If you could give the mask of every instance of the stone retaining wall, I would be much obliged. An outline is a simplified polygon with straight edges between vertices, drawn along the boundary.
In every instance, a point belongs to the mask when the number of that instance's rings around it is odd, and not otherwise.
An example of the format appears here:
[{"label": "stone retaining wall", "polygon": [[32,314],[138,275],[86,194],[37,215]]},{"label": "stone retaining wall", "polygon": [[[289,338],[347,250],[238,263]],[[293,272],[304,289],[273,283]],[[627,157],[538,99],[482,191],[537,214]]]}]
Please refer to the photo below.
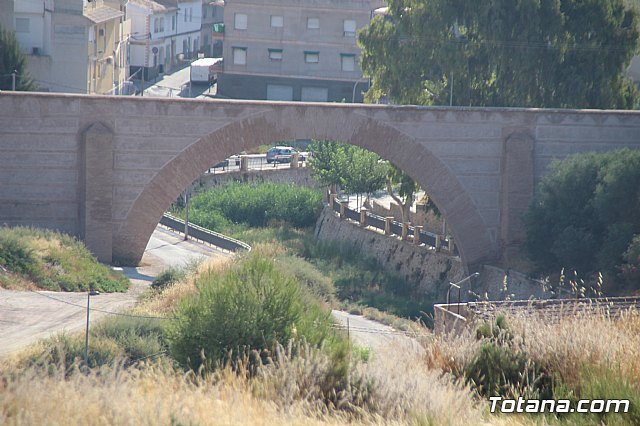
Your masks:
[{"label": "stone retaining wall", "polygon": [[315,234],[316,238],[327,241],[331,240],[348,241],[370,256],[378,260],[387,271],[396,273],[418,287],[420,293],[431,296],[436,300],[444,300],[448,287],[449,281],[458,281],[465,276],[464,268],[459,258],[435,251],[424,247],[415,247],[412,243],[403,241],[395,237],[389,237],[373,230],[363,228],[354,222],[340,219],[329,207],[325,207],[316,225]]}]

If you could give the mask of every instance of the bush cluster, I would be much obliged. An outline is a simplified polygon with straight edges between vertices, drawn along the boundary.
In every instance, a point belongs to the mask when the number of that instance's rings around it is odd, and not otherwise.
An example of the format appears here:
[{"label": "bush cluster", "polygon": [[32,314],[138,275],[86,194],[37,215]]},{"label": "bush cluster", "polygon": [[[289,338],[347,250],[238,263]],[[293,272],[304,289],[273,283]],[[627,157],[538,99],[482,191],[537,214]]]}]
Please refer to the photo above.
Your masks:
[{"label": "bush cluster", "polygon": [[39,287],[52,290],[77,291],[97,290],[105,292],[122,292],[127,290],[129,283],[128,279],[121,274],[99,263],[91,254],[81,242],[68,235],[52,231],[32,228],[16,227],[16,228],[0,228],[0,265],[9,271],[32,281]]},{"label": "bush cluster", "polygon": [[[112,317],[99,322],[90,329],[87,365],[90,369],[106,365],[112,366],[118,363],[130,365],[154,355],[160,355],[166,349],[163,338],[162,327],[159,320],[147,318],[125,317]],[[43,342],[43,350],[31,355],[26,361],[27,366],[49,368],[53,365],[60,365],[68,368],[74,365],[85,365],[85,343],[84,334],[67,335],[63,333]]]},{"label": "bush cluster", "polygon": [[235,359],[250,350],[270,351],[277,342],[286,342],[291,339],[302,338],[313,345],[319,345],[330,333],[331,323],[330,312],[323,310],[315,300],[303,299],[298,282],[294,278],[278,269],[274,261],[252,254],[224,273],[205,272],[198,277],[196,282],[198,293],[181,300],[174,313],[176,319],[167,323],[166,334],[171,354],[181,365],[197,370],[202,366],[209,368]]},{"label": "bush cluster", "polygon": [[337,297],[345,302],[361,304],[377,308],[402,317],[421,318],[428,321],[423,315],[433,311],[431,298],[427,295],[421,294],[416,284],[394,273],[385,270],[376,259],[366,255],[351,243],[337,240],[329,241],[320,241],[313,238],[306,238],[303,243],[303,256],[310,262],[330,277],[334,283]]},{"label": "bush cluster", "polygon": [[576,270],[582,277],[600,271],[615,279],[628,260],[622,257],[628,251],[635,234],[640,236],[640,152],[626,149],[602,153],[587,153],[576,155],[554,164],[552,173],[543,179],[525,218],[525,226],[527,231],[526,246],[530,256],[542,272],[555,272],[561,269]]},{"label": "bush cluster", "polygon": [[253,227],[262,227],[273,221],[281,221],[286,222],[296,227],[306,227],[314,225],[320,212],[322,195],[320,191],[288,184],[265,183],[253,184],[243,184],[235,182],[226,185],[212,188],[200,193],[192,198],[190,205],[190,221],[212,230],[223,230],[229,222],[246,224]]}]

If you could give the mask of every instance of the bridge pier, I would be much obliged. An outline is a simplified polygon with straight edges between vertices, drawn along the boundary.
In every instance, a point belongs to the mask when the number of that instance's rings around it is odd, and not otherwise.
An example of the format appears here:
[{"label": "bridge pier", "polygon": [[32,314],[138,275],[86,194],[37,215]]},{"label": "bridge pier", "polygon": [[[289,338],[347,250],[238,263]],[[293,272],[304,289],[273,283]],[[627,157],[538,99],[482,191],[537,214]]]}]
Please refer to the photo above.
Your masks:
[{"label": "bridge pier", "polygon": [[80,197],[81,202],[80,221],[81,237],[90,251],[97,257],[100,262],[112,263],[113,235],[113,222],[112,218],[113,198],[113,177],[114,171],[113,132],[103,124],[98,122],[91,125],[83,134]]}]

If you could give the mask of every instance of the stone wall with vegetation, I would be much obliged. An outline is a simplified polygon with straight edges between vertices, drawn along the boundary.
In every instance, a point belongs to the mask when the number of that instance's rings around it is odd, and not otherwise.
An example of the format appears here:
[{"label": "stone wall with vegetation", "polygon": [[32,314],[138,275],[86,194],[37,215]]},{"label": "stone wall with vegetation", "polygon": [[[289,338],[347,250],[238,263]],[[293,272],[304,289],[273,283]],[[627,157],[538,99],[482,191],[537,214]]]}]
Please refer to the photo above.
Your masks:
[{"label": "stone wall with vegetation", "polygon": [[433,295],[435,300],[444,300],[450,280],[454,282],[464,278],[465,272],[462,263],[459,258],[450,256],[444,253],[438,253],[423,247],[415,247],[412,243],[403,241],[395,237],[389,237],[374,231],[365,229],[354,223],[344,220],[340,220],[329,208],[325,207],[316,225],[315,236],[321,240],[331,240],[352,241],[354,245],[378,260],[386,270],[396,272],[407,280],[416,284],[424,294]]}]

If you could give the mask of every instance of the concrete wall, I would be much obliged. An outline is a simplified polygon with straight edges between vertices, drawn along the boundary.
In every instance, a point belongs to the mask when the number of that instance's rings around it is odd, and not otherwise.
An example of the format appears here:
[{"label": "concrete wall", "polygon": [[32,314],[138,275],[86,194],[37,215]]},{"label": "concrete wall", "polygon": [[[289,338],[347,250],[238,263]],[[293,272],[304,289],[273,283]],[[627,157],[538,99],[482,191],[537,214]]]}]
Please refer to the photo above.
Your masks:
[{"label": "concrete wall", "polygon": [[230,155],[276,141],[311,138],[340,140],[373,151],[405,170],[426,190],[445,217],[464,263],[471,266],[500,257],[503,250],[521,236],[521,224],[517,215],[532,196],[533,184],[545,174],[550,160],[579,152],[609,150],[627,146],[640,150],[640,111],[527,110],[523,109],[284,103],[276,102],[104,97],[98,96],[2,92],[0,102],[0,223],[37,225],[66,230],[77,235],[86,234],[79,217],[85,217],[87,202],[78,194],[85,194],[86,173],[94,173],[81,154],[87,143],[85,131],[98,122],[112,134],[113,181],[110,205],[114,258],[135,263],[140,258],[149,237],[168,205],[207,169]]}]

